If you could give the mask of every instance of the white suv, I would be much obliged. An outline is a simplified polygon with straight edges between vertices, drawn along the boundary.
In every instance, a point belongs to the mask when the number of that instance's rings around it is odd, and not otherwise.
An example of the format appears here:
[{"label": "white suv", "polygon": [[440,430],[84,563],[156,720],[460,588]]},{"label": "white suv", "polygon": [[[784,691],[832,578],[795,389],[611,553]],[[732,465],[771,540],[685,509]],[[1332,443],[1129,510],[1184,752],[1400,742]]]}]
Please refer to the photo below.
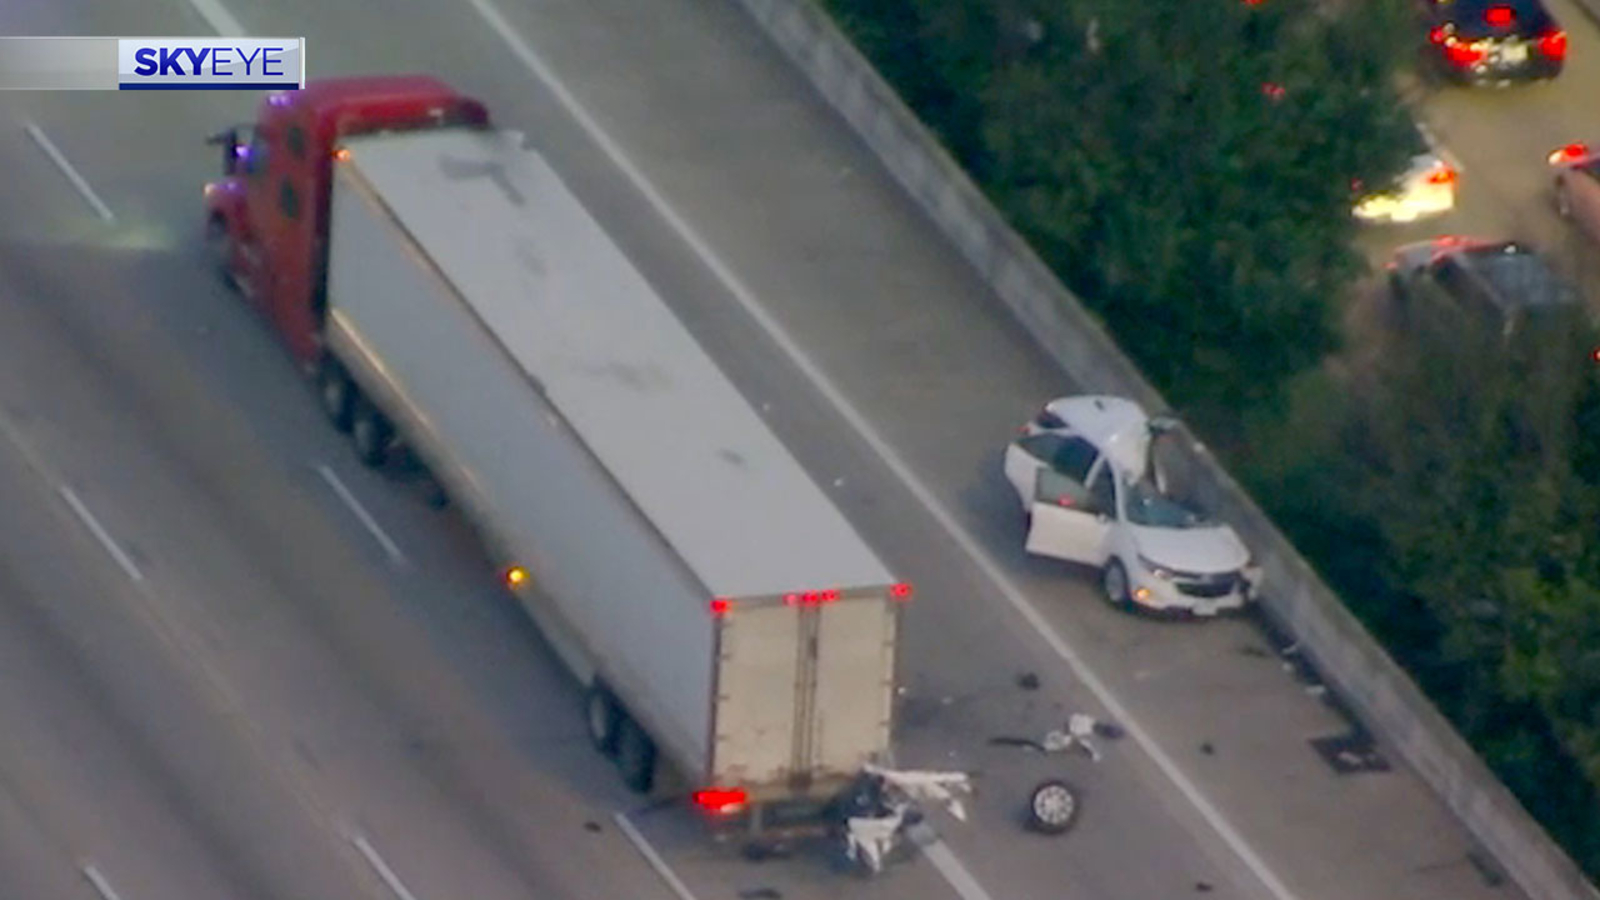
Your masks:
[{"label": "white suv", "polygon": [[1076,396],[1054,400],[1022,428],[1022,435],[1005,449],[1004,470],[1028,518],[1027,552],[1100,568],[1106,599],[1118,606],[1134,605],[1155,611],[1208,616],[1245,607],[1259,578],[1246,547],[1232,528],[1202,516],[1167,495],[1160,467],[1152,464],[1151,439],[1169,426],[1170,420],[1152,420],[1131,400],[1106,396]]}]

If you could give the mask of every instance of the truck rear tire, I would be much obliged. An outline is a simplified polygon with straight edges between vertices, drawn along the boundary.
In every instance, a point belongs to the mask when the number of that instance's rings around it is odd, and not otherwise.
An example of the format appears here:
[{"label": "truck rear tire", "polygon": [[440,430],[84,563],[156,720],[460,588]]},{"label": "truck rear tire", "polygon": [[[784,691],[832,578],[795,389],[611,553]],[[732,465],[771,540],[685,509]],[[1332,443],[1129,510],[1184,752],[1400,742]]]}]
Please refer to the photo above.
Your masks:
[{"label": "truck rear tire", "polygon": [[342,365],[332,357],[324,359],[318,373],[318,390],[320,403],[329,421],[338,432],[347,433],[351,430],[357,392],[355,386]]},{"label": "truck rear tire", "polygon": [[585,705],[586,721],[591,741],[597,750],[607,758],[616,758],[618,751],[620,725],[623,717],[615,698],[603,684],[597,681],[590,686],[586,696]]},{"label": "truck rear tire", "polygon": [[621,722],[618,735],[618,749],[616,761],[625,786],[636,793],[647,794],[653,788],[656,765],[656,748],[653,742],[641,727],[630,718],[624,717]]},{"label": "truck rear tire", "polygon": [[379,410],[368,401],[362,400],[354,411],[350,435],[358,459],[369,468],[380,468],[387,460],[389,448],[393,438],[392,426]]}]

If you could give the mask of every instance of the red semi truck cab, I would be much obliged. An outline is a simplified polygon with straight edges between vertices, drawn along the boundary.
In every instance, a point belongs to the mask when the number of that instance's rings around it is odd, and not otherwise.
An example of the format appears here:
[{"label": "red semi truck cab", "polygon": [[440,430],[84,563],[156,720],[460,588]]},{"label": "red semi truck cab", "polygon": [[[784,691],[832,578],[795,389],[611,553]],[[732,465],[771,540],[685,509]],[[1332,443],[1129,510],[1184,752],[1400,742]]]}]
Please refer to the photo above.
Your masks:
[{"label": "red semi truck cab", "polygon": [[432,76],[403,75],[328,79],[309,82],[302,90],[270,93],[261,103],[255,124],[223,130],[208,141],[223,148],[223,177],[204,186],[206,237],[223,279],[240,290],[279,332],[297,361],[310,372],[319,364],[325,310],[329,216],[333,154],[340,139],[373,132],[408,131],[467,125],[489,127],[487,107]]}]

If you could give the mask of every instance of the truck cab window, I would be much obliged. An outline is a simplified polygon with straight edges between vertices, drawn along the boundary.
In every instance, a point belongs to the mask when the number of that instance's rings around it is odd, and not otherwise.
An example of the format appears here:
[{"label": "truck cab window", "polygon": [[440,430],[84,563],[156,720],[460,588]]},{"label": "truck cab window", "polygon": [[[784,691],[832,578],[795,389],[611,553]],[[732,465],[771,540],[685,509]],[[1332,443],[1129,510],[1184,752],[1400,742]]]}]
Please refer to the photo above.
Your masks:
[{"label": "truck cab window", "polygon": [[267,140],[257,131],[252,136],[244,157],[242,167],[245,174],[250,177],[258,177],[267,171],[269,154]]}]

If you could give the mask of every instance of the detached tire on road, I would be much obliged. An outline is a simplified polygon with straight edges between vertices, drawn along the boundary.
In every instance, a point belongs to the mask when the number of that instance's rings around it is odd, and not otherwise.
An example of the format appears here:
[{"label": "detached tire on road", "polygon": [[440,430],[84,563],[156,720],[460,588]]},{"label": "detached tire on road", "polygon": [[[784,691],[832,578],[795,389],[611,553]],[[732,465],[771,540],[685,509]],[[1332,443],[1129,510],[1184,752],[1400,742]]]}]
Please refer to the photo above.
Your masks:
[{"label": "detached tire on road", "polygon": [[1031,829],[1043,834],[1058,835],[1066,832],[1074,825],[1078,817],[1079,803],[1078,792],[1064,781],[1054,779],[1040,782],[1029,795],[1028,825]]}]

